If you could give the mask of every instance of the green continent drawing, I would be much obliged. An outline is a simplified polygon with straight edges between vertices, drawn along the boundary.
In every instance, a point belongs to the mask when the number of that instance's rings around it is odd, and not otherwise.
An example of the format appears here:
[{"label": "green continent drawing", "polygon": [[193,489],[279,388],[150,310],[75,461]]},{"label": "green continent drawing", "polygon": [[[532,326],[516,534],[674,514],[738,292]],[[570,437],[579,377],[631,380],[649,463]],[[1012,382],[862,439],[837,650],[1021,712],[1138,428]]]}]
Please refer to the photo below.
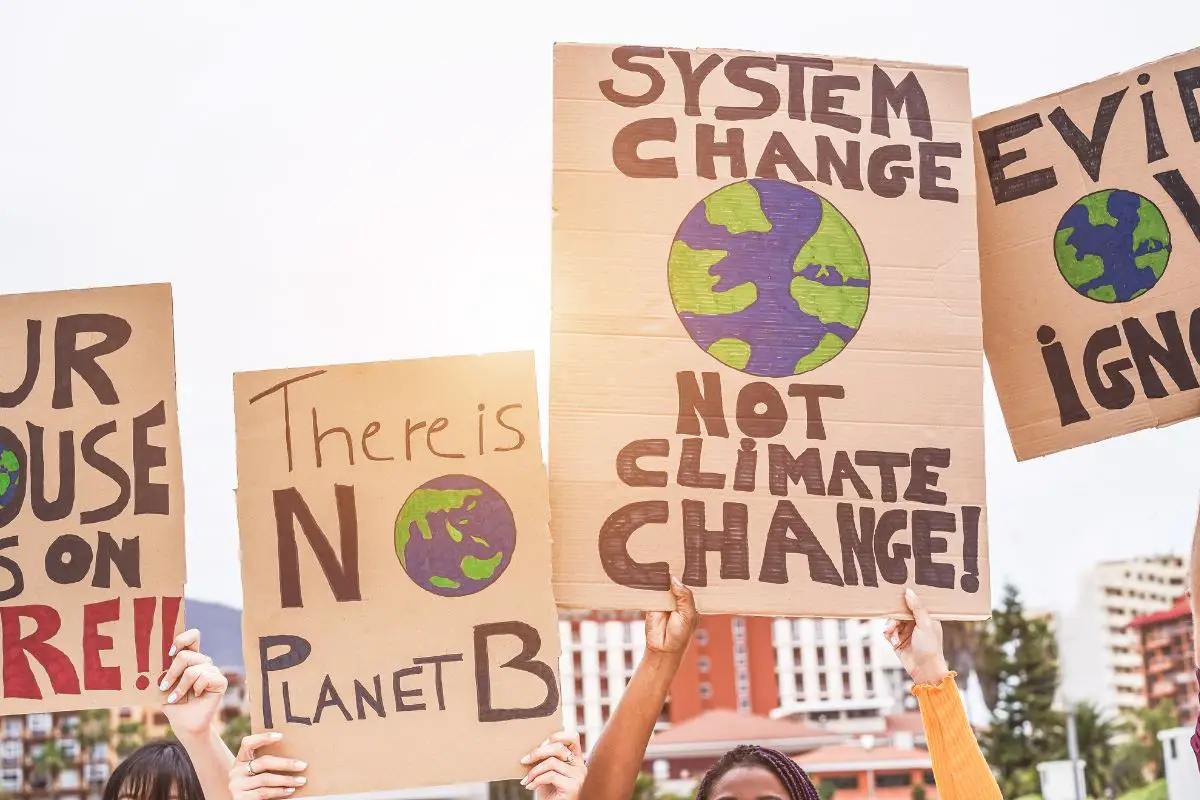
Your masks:
[{"label": "green continent drawing", "polygon": [[716,359],[741,372],[767,377],[783,377],[813,371],[843,351],[860,328],[868,308],[870,269],[864,246],[850,222],[832,203],[807,188],[776,179],[750,179],[727,185],[695,205],[682,223],[673,242],[668,263],[668,287],[678,316],[694,342]]},{"label": "green continent drawing", "polygon": [[447,475],[429,481],[412,492],[401,508],[395,523],[395,547],[398,559],[408,576],[419,586],[432,593],[448,597],[469,595],[482,590],[498,579],[511,560],[516,542],[515,522],[507,502],[493,487],[474,477],[462,475]]}]

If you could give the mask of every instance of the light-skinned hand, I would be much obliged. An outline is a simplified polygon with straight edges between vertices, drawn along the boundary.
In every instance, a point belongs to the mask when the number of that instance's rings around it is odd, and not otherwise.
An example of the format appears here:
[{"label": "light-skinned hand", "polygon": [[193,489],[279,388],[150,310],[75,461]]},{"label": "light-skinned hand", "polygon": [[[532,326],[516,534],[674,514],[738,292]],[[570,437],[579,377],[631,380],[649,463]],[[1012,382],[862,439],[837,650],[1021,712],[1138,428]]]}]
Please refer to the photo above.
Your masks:
[{"label": "light-skinned hand", "polygon": [[905,590],[905,602],[913,616],[913,620],[891,620],[885,629],[884,635],[892,646],[914,683],[935,685],[939,683],[950,673],[943,652],[942,624],[931,617],[914,591],[910,588]]},{"label": "light-skinned hand", "polygon": [[646,646],[648,650],[665,654],[681,654],[686,650],[699,621],[699,615],[696,608],[693,593],[674,576],[671,576],[670,592],[674,601],[675,607],[673,611],[651,611],[646,613],[645,620]]},{"label": "light-skinned hand", "polygon": [[587,773],[579,737],[577,733],[557,732],[520,760],[522,765],[530,766],[529,772],[521,782],[522,786],[535,793],[536,800],[575,800],[578,796]]},{"label": "light-skinned hand", "polygon": [[233,767],[229,774],[229,790],[232,800],[277,800],[291,796],[307,782],[305,777],[295,774],[304,771],[307,766],[304,762],[272,755],[258,755],[259,750],[278,743],[283,735],[275,731],[249,735],[243,739]]},{"label": "light-skinned hand", "polygon": [[160,681],[159,688],[165,695],[161,709],[177,736],[205,734],[212,729],[221,706],[222,699],[228,687],[228,681],[224,674],[214,666],[211,659],[200,652],[200,631],[192,629],[179,634],[174,641],[170,652],[173,657],[172,663]]}]

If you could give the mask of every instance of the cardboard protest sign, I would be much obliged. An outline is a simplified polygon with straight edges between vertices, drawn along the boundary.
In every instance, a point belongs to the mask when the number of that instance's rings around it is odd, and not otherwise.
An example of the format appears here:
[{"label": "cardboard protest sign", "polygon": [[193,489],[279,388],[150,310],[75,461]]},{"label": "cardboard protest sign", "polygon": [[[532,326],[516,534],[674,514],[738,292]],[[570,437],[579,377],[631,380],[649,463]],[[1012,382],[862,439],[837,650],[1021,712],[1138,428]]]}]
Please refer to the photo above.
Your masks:
[{"label": "cardboard protest sign", "polygon": [[1017,459],[1037,457],[1138,430],[1174,423],[1200,414],[1200,227],[1200,49],[980,118],[975,123],[985,349]]},{"label": "cardboard protest sign", "polygon": [[183,623],[181,601],[185,575],[182,479],[176,408],[171,289],[167,284],[0,296],[0,523],[0,714],[12,714],[160,703],[156,684],[169,662],[166,654]]},{"label": "cardboard protest sign", "polygon": [[235,390],[244,609],[243,632],[254,728],[283,730],[283,752],[308,762],[306,795],[323,795],[516,777],[524,773],[518,759],[559,727],[557,614],[551,589],[547,485],[540,447],[533,355],[517,353],[248,373],[235,376]]},{"label": "cardboard protest sign", "polygon": [[704,611],[853,617],[902,613],[902,585],[918,586],[934,611],[946,617],[986,617],[989,600],[984,501],[981,333],[967,74],[964,70],[851,59],[664,48],[561,45],[555,50],[553,297],[550,460],[556,596],[562,605],[605,608],[666,607],[669,572],[695,588]]}]

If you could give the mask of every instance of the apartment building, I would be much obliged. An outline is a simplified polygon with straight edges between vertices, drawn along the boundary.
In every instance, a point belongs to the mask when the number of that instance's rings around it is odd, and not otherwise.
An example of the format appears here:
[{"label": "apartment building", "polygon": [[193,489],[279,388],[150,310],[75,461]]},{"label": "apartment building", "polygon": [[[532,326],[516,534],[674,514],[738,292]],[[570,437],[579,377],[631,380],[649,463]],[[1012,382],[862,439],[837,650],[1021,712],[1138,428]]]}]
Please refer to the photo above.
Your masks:
[{"label": "apartment building", "polygon": [[1189,599],[1182,595],[1170,609],[1135,618],[1129,625],[1137,640],[1142,661],[1143,689],[1146,704],[1151,708],[1170,699],[1176,706],[1180,726],[1191,726],[1200,711],[1195,688],[1195,660],[1193,619]]},{"label": "apartment building", "polygon": [[1172,554],[1100,563],[1083,576],[1079,598],[1074,608],[1062,618],[1057,630],[1063,686],[1071,701],[1091,701],[1106,711],[1119,713],[1145,706],[1143,663],[1138,641],[1128,624],[1138,617],[1169,609],[1184,590],[1186,571],[1183,559]]},{"label": "apartment building", "polygon": [[[915,700],[908,692],[910,684],[901,664],[882,636],[884,621],[789,619],[716,615],[703,617],[671,688],[670,698],[658,722],[660,731],[718,709],[821,725],[824,730],[858,734],[886,732],[886,716],[915,709]],[[560,666],[564,728],[580,730],[585,751],[595,742],[645,651],[644,621],[641,614],[586,612],[564,612],[559,616],[563,650]]]}]

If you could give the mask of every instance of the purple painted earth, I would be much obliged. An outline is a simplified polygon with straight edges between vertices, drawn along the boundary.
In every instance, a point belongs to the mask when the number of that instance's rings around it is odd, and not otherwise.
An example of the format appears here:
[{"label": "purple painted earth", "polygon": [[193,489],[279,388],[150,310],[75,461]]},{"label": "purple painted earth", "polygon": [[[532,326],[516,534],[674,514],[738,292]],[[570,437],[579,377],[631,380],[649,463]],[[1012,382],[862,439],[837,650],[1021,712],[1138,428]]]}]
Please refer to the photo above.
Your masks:
[{"label": "purple painted earth", "polygon": [[497,580],[511,561],[516,543],[515,521],[509,505],[495,489],[478,478],[464,475],[447,475],[430,480],[412,492],[400,510],[395,524],[395,547],[397,556],[409,577],[420,587],[434,594],[449,597],[470,595],[485,589]]}]

